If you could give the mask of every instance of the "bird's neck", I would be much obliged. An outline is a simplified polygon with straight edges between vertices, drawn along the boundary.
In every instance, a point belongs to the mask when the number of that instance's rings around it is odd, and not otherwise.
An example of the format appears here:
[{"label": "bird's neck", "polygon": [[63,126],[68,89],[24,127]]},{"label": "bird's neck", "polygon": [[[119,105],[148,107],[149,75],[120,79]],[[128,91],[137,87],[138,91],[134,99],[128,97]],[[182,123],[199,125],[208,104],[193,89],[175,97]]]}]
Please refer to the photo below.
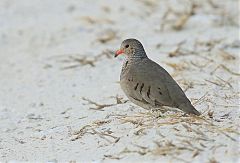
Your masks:
[{"label": "bird's neck", "polygon": [[147,58],[147,56],[144,50],[145,49],[135,49],[134,54],[128,57],[128,60],[137,60],[135,59],[139,60],[140,58],[140,60],[146,58]]}]

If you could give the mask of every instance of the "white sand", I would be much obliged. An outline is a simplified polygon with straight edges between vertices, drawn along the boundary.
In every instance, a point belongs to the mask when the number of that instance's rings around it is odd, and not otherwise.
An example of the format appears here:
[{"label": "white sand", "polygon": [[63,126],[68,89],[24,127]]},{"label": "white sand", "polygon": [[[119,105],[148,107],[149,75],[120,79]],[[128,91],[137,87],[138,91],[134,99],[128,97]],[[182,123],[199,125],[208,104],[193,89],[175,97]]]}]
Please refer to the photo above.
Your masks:
[{"label": "white sand", "polygon": [[[191,9],[189,1],[150,1],[144,0],[138,1],[118,0],[104,1],[84,0],[80,1],[68,0],[0,0],[0,7],[0,139],[0,161],[51,161],[55,162],[76,161],[97,161],[160,162],[238,162],[240,157],[239,144],[239,126],[240,122],[239,105],[239,79],[239,52],[240,44],[238,36],[238,0],[227,1],[221,0],[197,1],[197,7],[182,28],[178,30],[173,29],[174,24],[184,18],[183,13]],[[168,70],[183,88],[187,89],[186,93],[198,110],[203,113],[203,118],[183,117],[181,112],[173,113],[169,112],[161,117],[136,106],[129,102],[120,104],[127,100],[118,83],[123,57],[113,58],[111,52],[119,48],[121,41],[132,36],[142,41],[149,56]],[[92,110],[97,107],[82,99],[84,97],[100,104],[116,104],[115,96],[124,97],[117,104],[98,110]],[[163,16],[170,6],[177,14],[170,13],[164,22]],[[160,25],[164,23],[164,28],[160,31]],[[179,51],[175,50],[182,41]],[[175,55],[169,58],[169,54]]]}]

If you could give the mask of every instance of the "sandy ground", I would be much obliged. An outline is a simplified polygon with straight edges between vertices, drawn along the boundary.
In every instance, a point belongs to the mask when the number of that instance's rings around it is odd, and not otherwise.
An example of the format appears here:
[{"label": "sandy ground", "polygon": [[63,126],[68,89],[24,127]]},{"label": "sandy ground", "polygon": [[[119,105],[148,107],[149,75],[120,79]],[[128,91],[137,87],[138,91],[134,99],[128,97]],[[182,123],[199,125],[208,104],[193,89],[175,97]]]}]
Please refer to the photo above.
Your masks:
[{"label": "sandy ground", "polygon": [[[38,161],[67,162],[83,161],[162,162],[239,162],[240,153],[239,138],[239,128],[240,120],[239,105],[240,85],[239,55],[240,44],[239,37],[239,13],[237,0],[213,0],[193,1],[181,0],[177,1],[169,0],[124,0],[120,1],[114,0],[97,1],[91,0],[76,1],[72,0],[20,0],[0,0],[0,134],[0,161]],[[121,41],[131,37],[139,39],[144,45],[149,57],[157,62],[170,72],[184,90],[195,106],[202,113],[202,117],[183,116],[182,112],[168,112],[161,115],[157,112],[151,112],[138,107],[127,100],[118,83],[123,57],[113,58],[113,51],[119,48]]]}]

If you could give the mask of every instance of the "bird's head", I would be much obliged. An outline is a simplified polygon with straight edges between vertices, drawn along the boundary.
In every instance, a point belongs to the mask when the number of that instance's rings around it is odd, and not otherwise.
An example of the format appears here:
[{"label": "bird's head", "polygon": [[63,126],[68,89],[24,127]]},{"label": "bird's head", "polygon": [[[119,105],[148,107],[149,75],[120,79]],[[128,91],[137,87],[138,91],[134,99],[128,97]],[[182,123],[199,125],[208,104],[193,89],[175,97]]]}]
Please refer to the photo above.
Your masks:
[{"label": "bird's head", "polygon": [[142,45],[139,40],[133,39],[127,39],[123,41],[120,47],[120,49],[115,52],[115,57],[116,57],[121,54],[125,54],[128,57],[135,57],[137,55],[141,55],[145,56],[146,55],[144,49]]}]

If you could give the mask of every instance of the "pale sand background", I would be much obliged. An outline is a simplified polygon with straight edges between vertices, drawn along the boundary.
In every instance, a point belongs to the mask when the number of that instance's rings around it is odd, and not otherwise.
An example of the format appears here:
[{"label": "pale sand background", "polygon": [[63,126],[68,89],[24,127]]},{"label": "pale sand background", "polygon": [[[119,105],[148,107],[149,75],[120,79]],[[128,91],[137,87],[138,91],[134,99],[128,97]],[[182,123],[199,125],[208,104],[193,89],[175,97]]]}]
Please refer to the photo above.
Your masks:
[{"label": "pale sand background", "polygon": [[[240,157],[239,144],[239,126],[240,122],[239,105],[239,82],[240,78],[239,63],[239,13],[237,0],[204,0],[194,2],[185,0],[174,1],[163,0],[159,1],[107,0],[103,1],[87,0],[78,1],[70,0],[0,0],[0,134],[0,160],[37,161],[51,161],[55,162],[76,161],[107,161],[174,162],[238,162]],[[126,99],[118,83],[123,57],[113,58],[113,51],[119,48],[121,41],[132,36],[142,41],[149,56],[169,71],[178,82],[199,111],[203,112],[202,118],[182,117],[182,113],[167,113],[160,118],[157,113],[152,113],[138,107],[128,101],[124,103]],[[96,106],[85,99],[89,99],[101,105]],[[104,104],[113,104],[108,107]]]}]

